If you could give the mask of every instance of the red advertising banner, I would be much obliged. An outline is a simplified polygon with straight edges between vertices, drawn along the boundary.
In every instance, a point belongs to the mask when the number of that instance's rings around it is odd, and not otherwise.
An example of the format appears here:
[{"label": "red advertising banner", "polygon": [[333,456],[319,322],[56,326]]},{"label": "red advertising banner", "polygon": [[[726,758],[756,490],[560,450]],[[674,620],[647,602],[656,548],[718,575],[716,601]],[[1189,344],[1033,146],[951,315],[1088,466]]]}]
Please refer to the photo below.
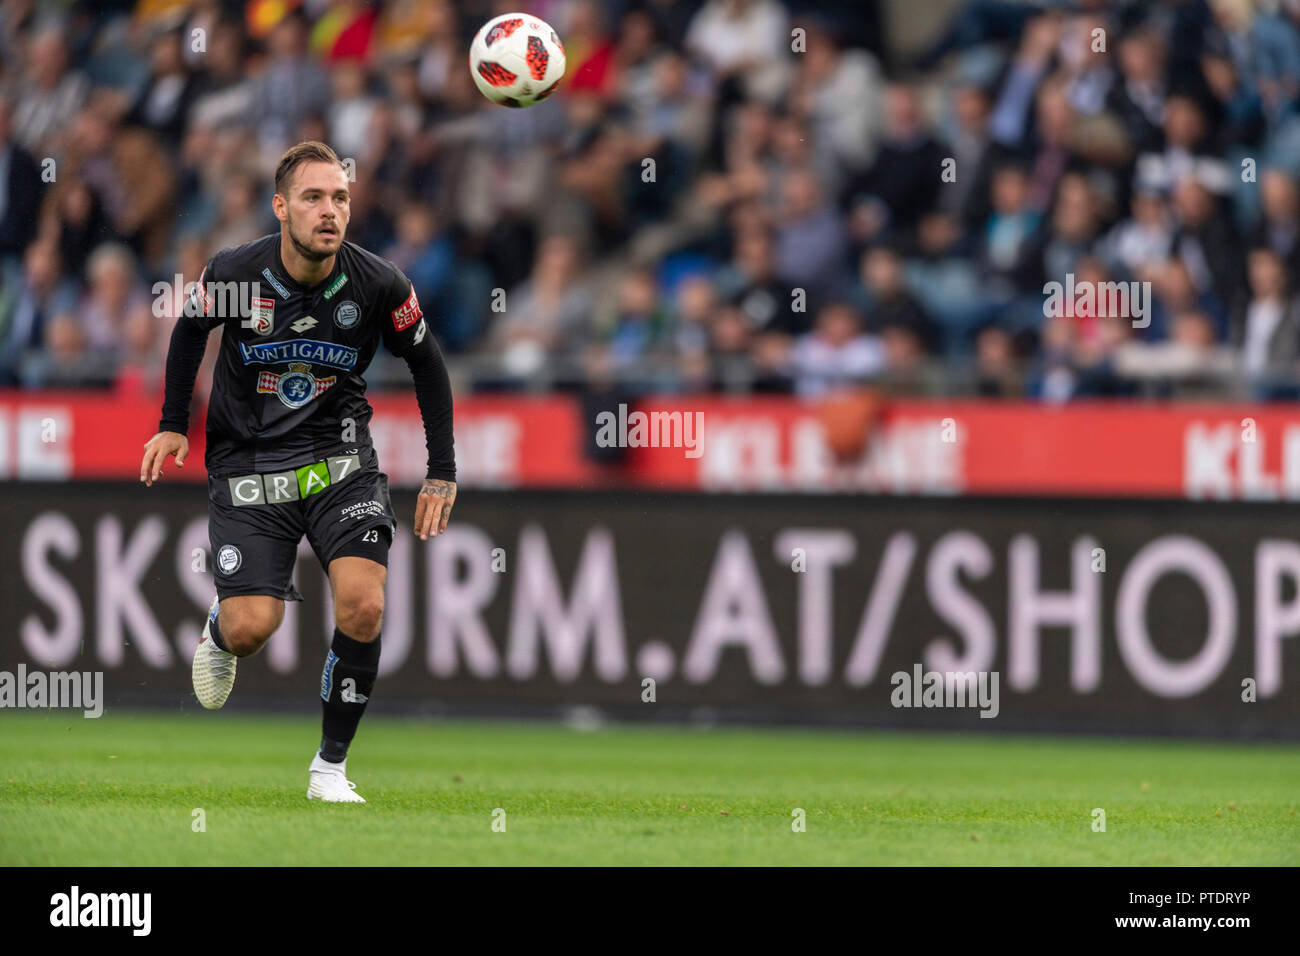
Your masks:
[{"label": "red advertising banner", "polygon": [[[648,398],[585,418],[580,403],[568,396],[509,396],[466,397],[456,403],[457,460],[462,482],[466,487],[626,487],[709,491],[854,492],[888,494],[1133,496],[1225,500],[1300,500],[1300,411],[1289,406],[1203,405],[1111,402],[1060,406],[964,400],[913,400],[884,403],[852,458],[844,461],[833,454],[824,407],[787,398]],[[143,443],[157,428],[157,402],[78,393],[0,392],[0,478],[63,480],[137,477]],[[424,434],[413,395],[374,395],[372,431],[382,465],[396,486],[418,485],[425,468]],[[186,469],[169,468],[167,477],[202,481],[203,430],[194,427]],[[599,464],[585,454],[591,443],[624,447],[622,461]]]},{"label": "red advertising banner", "polygon": [[897,401],[885,405],[862,454],[844,464],[835,460],[818,407],[786,399],[713,400],[648,402],[638,405],[661,413],[700,412],[703,416],[702,454],[689,458],[684,449],[643,447],[632,451],[633,470],[639,483],[710,490],[855,491],[901,494],[1018,494],[1168,497],[1228,500],[1300,500],[1300,411],[1289,406],[1203,405],[1110,402],[1062,406],[962,400]]},{"label": "red advertising banner", "polygon": [[[0,479],[137,479],[144,444],[157,430],[161,402],[77,393],[38,392],[0,392]],[[578,406],[563,397],[509,397],[468,398],[455,403],[455,428],[458,468],[463,484],[479,487],[560,486],[582,485],[594,480],[592,468],[584,461],[582,450],[585,438]],[[370,428],[382,465],[394,485],[417,486],[425,475],[427,458],[423,428],[413,393],[371,396],[375,412]],[[197,481],[207,480],[203,464],[204,438],[201,425],[190,429],[190,457],[182,470],[168,464],[164,478]]]}]

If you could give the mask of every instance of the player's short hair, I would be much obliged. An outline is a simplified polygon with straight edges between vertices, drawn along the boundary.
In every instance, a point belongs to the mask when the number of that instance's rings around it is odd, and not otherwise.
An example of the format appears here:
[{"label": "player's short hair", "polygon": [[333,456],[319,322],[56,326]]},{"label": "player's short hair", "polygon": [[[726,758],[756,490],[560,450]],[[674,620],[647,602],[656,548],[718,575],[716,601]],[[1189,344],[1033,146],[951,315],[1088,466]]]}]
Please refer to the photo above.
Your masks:
[{"label": "player's short hair", "polygon": [[313,162],[324,162],[334,164],[346,171],[340,158],[328,145],[315,141],[304,141],[288,149],[279,160],[275,176],[275,192],[281,195],[288,195],[285,191],[294,171],[301,165]]}]

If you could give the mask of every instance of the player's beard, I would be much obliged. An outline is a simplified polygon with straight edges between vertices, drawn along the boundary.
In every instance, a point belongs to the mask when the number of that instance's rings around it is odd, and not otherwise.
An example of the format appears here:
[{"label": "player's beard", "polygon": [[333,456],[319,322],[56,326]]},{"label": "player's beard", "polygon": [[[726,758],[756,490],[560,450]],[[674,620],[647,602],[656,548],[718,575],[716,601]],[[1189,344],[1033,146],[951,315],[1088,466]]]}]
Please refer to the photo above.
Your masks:
[{"label": "player's beard", "polygon": [[[321,262],[336,254],[337,249],[323,251],[312,248],[310,244],[313,235],[308,235],[305,242],[298,236],[291,216],[287,221],[289,238],[299,255],[305,260],[315,262]],[[336,224],[341,245],[343,227]]]}]

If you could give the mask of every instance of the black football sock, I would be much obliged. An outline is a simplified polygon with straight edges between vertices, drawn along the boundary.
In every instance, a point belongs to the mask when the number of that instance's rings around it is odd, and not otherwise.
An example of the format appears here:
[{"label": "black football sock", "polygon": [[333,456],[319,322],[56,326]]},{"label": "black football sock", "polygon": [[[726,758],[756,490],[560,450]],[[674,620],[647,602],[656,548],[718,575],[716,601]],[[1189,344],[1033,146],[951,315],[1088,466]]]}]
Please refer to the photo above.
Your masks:
[{"label": "black football sock", "polygon": [[321,693],[323,704],[323,734],[319,753],[326,762],[339,763],[344,761],[372,691],[377,676],[380,653],[380,637],[369,643],[352,639],[336,628],[322,674]]},{"label": "black football sock", "polygon": [[225,644],[219,629],[219,619],[220,615],[218,610],[218,618],[208,621],[208,630],[210,638],[218,649],[229,653],[228,649]]}]

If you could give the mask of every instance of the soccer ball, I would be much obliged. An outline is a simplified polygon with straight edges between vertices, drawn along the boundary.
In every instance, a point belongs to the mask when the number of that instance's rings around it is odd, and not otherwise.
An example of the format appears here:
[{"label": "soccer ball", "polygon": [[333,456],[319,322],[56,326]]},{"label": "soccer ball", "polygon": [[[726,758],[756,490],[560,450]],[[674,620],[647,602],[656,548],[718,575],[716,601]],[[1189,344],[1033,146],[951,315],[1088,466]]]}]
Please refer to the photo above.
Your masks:
[{"label": "soccer ball", "polygon": [[534,105],[553,93],[564,73],[566,65],[564,49],[555,31],[542,20],[523,13],[509,13],[490,20],[479,30],[470,47],[469,64],[475,82],[482,93],[495,103],[516,108]]}]

